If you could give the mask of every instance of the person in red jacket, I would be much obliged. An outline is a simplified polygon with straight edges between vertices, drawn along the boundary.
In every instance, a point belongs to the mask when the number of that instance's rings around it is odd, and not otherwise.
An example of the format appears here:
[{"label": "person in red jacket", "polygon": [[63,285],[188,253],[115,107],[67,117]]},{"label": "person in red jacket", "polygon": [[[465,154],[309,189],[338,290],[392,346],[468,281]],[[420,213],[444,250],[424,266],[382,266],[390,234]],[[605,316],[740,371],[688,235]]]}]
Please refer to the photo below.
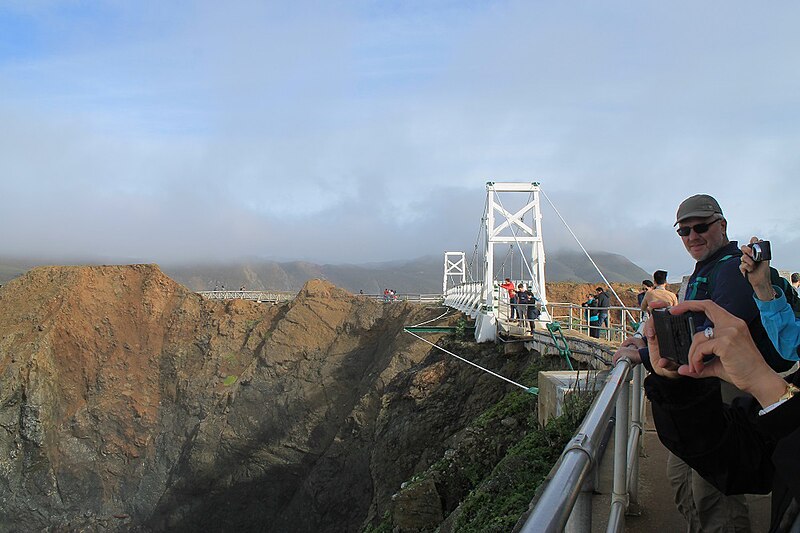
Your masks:
[{"label": "person in red jacket", "polygon": [[516,316],[516,307],[515,305],[517,302],[515,287],[514,283],[509,278],[505,278],[504,283],[500,285],[500,288],[507,290],[509,298],[510,306],[510,311],[509,318],[513,320]]}]

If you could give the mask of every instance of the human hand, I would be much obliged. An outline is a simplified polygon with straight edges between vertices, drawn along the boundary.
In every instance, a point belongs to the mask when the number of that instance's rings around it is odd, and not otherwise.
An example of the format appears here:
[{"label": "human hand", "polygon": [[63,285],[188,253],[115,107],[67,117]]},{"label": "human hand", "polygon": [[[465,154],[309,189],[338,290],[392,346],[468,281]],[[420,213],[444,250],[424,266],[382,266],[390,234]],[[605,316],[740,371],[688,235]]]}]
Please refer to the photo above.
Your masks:
[{"label": "human hand", "polygon": [[[774,299],[774,290],[771,283],[770,276],[769,261],[754,262],[753,257],[753,252],[750,246],[745,245],[740,247],[743,254],[741,258],[740,271],[745,275],[752,286],[757,297],[763,301],[768,301]],[[756,243],[762,240],[757,237],[750,238],[750,244]]]},{"label": "human hand", "polygon": [[[710,300],[695,300],[684,302],[672,308],[672,314],[679,314],[690,311],[703,312],[714,325],[712,338],[708,338],[703,332],[695,334],[689,353],[689,364],[681,366],[677,371],[682,375],[695,378],[718,377],[753,395],[763,407],[777,401],[786,389],[786,382],[769,367],[753,341],[746,323]],[[712,355],[716,355],[710,361],[706,358]]]},{"label": "human hand", "polygon": [[[677,364],[669,359],[661,357],[655,331],[654,320],[648,320],[644,325],[643,333],[647,341],[651,365],[655,373],[663,377],[672,378],[680,377]],[[655,301],[651,305],[651,309],[667,307],[667,303]]]},{"label": "human hand", "polygon": [[622,358],[628,358],[631,362],[632,365],[641,364],[641,357],[639,353],[639,348],[632,344],[626,345],[623,343],[617,350],[614,354],[612,360],[614,365]]},{"label": "human hand", "polygon": [[621,343],[620,347],[630,346],[634,346],[638,349],[644,348],[648,345],[645,340],[642,336],[638,336],[630,335]]}]

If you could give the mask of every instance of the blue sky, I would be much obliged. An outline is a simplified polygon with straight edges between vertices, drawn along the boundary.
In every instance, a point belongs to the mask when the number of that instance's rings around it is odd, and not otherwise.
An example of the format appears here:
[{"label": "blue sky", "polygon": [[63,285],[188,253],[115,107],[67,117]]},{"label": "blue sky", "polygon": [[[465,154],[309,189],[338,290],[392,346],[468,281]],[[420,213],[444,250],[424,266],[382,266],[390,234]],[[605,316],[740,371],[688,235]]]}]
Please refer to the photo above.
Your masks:
[{"label": "blue sky", "polygon": [[[377,261],[472,249],[484,202],[486,181],[538,181],[588,248],[622,253],[646,269],[667,268],[676,276],[693,265],[673,231],[674,213],[682,198],[701,191],[716,195],[728,215],[730,237],[743,239],[755,234],[772,239],[779,268],[800,270],[800,216],[797,209],[800,157],[800,38],[795,30],[800,8],[790,1],[759,5],[743,2],[279,2],[5,1],[0,8],[0,222],[0,254],[163,262],[233,259],[244,256],[335,262]],[[544,207],[547,249],[574,248],[557,218]]]}]

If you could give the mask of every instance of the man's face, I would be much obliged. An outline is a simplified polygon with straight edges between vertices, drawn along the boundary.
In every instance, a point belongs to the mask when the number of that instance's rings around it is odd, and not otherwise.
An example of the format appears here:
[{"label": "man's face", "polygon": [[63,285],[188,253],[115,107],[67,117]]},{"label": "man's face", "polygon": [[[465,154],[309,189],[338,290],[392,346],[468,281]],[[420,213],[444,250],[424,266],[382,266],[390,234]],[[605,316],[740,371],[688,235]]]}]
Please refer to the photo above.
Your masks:
[{"label": "man's face", "polygon": [[726,235],[726,230],[727,224],[725,219],[720,219],[718,215],[713,215],[709,217],[693,217],[680,222],[678,227],[693,227],[698,224],[704,223],[709,224],[708,230],[702,233],[697,233],[693,228],[688,235],[680,237],[689,254],[697,261],[701,261],[706,259],[728,243]]}]

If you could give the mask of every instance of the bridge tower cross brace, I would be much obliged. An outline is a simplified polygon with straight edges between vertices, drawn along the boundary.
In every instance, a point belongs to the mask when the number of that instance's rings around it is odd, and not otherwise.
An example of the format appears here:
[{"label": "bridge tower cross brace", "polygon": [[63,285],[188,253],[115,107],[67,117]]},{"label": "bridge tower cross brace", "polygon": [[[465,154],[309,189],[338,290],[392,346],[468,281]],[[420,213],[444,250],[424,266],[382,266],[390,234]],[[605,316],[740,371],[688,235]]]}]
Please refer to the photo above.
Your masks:
[{"label": "bridge tower cross brace", "polygon": [[445,252],[444,257],[444,274],[442,294],[446,294],[448,287],[448,283],[452,278],[456,278],[456,284],[462,284],[466,283],[465,252]]},{"label": "bridge tower cross brace", "polygon": [[[532,280],[535,285],[534,290],[542,300],[543,305],[547,303],[545,288],[545,256],[541,228],[541,213],[539,199],[539,183],[487,182],[487,216],[485,220],[486,245],[485,254],[485,277],[483,287],[483,299],[490,310],[493,306],[494,260],[494,244],[516,245],[524,243],[531,243],[531,255],[529,263]],[[499,193],[521,193],[528,194],[530,198],[522,208],[513,213],[507,211],[500,200]],[[532,220],[531,225],[526,220]]]}]

